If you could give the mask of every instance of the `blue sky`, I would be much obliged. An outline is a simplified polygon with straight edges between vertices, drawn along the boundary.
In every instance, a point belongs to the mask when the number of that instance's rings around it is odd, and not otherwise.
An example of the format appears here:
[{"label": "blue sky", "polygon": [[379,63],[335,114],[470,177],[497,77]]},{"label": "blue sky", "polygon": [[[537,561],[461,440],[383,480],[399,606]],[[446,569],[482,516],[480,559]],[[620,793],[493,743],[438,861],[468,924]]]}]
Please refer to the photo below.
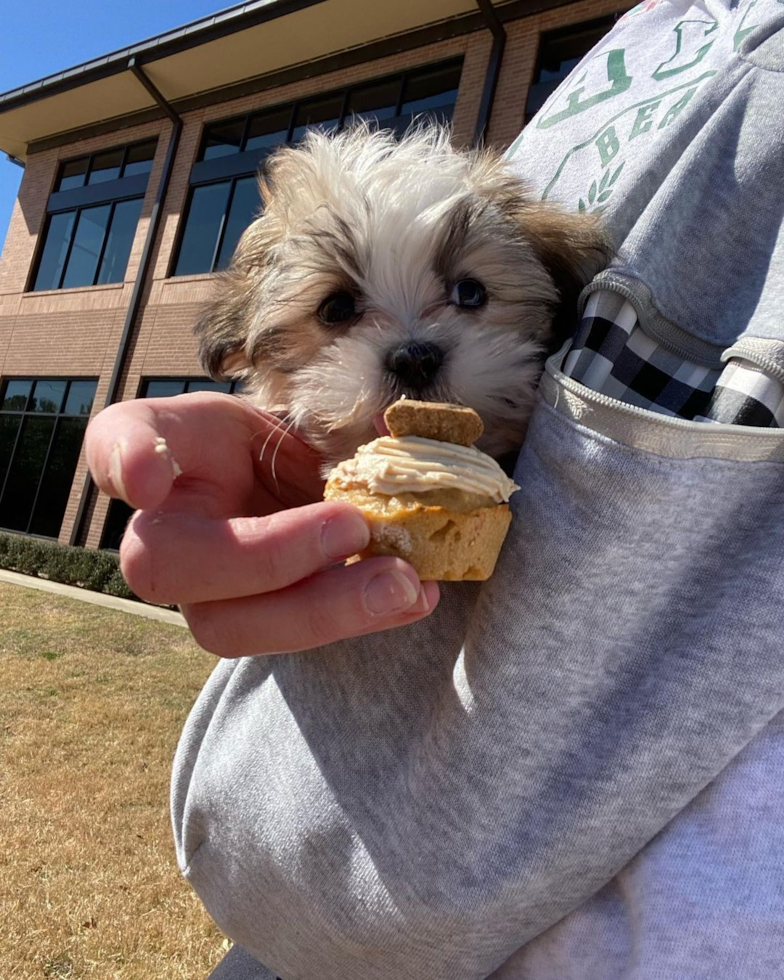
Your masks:
[{"label": "blue sky", "polygon": [[[141,0],[131,3],[126,0],[24,0],[9,0],[3,5],[2,24],[0,31],[0,93],[132,43],[234,5],[220,0]],[[0,243],[4,242],[14,202],[23,171],[0,153]]]}]

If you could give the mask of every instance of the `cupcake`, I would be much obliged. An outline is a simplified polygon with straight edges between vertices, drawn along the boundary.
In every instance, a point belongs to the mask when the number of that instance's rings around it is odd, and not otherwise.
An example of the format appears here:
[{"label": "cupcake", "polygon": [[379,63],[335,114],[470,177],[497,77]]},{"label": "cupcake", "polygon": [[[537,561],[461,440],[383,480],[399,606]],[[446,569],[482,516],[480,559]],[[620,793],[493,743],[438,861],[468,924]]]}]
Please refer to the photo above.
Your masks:
[{"label": "cupcake", "polygon": [[483,433],[483,422],[472,409],[457,405],[420,402],[404,399],[387,408],[383,418],[390,433],[360,447],[354,457],[337,465],[328,476],[324,499],[347,501],[362,510],[371,530],[371,543],[359,557],[391,555],[403,558],[415,568],[422,580],[486,580],[492,573],[512,518],[506,501],[518,488],[495,461],[472,445]]}]

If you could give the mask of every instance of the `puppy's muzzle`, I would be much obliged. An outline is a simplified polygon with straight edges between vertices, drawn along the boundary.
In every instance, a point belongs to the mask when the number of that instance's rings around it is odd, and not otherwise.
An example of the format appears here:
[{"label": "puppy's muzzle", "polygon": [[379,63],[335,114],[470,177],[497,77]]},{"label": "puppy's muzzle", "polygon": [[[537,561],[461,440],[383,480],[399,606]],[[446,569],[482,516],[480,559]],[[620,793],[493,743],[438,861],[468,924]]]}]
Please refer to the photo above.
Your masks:
[{"label": "puppy's muzzle", "polygon": [[444,360],[444,351],[436,344],[425,342],[412,342],[401,346],[389,352],[386,359],[386,365],[388,369],[401,383],[406,388],[416,391],[420,391],[427,387],[435,378]]}]

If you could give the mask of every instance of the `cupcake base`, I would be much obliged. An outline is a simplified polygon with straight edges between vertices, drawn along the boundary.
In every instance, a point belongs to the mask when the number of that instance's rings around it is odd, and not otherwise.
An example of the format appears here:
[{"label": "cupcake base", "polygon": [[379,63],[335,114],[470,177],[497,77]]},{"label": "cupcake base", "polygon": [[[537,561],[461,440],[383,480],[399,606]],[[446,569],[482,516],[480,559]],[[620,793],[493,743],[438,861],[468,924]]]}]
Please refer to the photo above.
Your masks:
[{"label": "cupcake base", "polygon": [[402,558],[413,566],[422,580],[463,581],[488,579],[492,573],[511,521],[511,514],[507,504],[496,504],[487,498],[452,490],[431,492],[418,495],[406,493],[392,498],[374,495],[361,488],[347,488],[327,482],[325,499],[342,500],[357,506],[367,519],[371,533],[371,545],[357,557],[391,555]]},{"label": "cupcake base", "polygon": [[421,580],[463,581],[488,579],[492,574],[512,517],[507,504],[464,512],[435,507],[426,507],[402,512],[395,517],[382,517],[373,513],[366,513],[371,531],[371,543],[361,556],[393,555],[405,559],[415,568]]}]

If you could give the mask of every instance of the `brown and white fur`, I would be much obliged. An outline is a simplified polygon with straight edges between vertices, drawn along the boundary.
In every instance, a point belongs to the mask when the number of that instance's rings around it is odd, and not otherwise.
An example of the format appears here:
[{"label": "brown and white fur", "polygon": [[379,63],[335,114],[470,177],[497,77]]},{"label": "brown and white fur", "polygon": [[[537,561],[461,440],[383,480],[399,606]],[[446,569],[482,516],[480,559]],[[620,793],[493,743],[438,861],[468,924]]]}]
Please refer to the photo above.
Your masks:
[{"label": "brown and white fur", "polygon": [[272,156],[261,179],[262,211],[242,236],[229,269],[218,278],[215,297],[197,326],[202,364],[212,376],[243,375],[252,402],[290,421],[330,462],[348,458],[359,445],[376,437],[374,421],[401,394],[425,400],[456,402],[473,407],[485,421],[482,450],[498,457],[521,445],[545,353],[575,317],[578,292],[609,260],[608,244],[596,220],[533,199],[497,155],[487,151],[462,152],[454,149],[444,128],[419,128],[398,142],[389,134],[359,127],[332,137],[312,132],[298,147],[281,149]]}]

